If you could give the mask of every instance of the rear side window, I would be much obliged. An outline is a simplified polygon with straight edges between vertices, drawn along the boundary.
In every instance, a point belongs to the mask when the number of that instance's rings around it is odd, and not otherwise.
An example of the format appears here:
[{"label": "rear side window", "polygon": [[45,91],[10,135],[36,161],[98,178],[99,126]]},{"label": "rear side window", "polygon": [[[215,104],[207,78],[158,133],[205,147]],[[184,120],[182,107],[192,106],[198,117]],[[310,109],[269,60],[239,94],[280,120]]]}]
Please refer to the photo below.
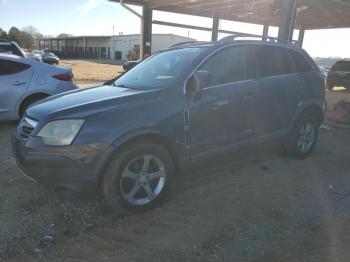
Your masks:
[{"label": "rear side window", "polygon": [[338,71],[350,71],[350,61],[338,61],[340,62],[336,62],[336,63],[332,68],[333,70]]},{"label": "rear side window", "polygon": [[272,46],[255,46],[253,52],[254,57],[255,55],[256,65],[256,69],[258,77],[264,77],[277,76],[287,74],[291,74],[295,72],[293,65],[287,54],[286,50],[283,48]]},{"label": "rear side window", "polygon": [[228,47],[216,53],[211,57],[203,64],[199,70],[209,71],[211,78],[211,82],[209,86],[221,85],[246,80],[250,78],[248,71],[247,60],[246,47],[235,46],[237,47]]},{"label": "rear side window", "polygon": [[0,76],[3,75],[9,75],[19,73],[31,67],[29,65],[17,62],[6,60],[0,59]]}]

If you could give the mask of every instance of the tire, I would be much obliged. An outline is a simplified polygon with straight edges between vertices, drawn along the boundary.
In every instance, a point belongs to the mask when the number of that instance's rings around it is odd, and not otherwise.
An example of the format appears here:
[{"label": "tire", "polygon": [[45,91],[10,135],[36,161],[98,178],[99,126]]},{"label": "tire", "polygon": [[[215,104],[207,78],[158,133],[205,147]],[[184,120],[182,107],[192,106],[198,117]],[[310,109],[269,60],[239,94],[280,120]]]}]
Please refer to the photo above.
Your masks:
[{"label": "tire", "polygon": [[329,91],[333,91],[334,87],[333,85],[329,84],[327,84],[327,90]]},{"label": "tire", "polygon": [[41,95],[37,95],[39,96],[29,98],[23,101],[21,105],[19,111],[19,115],[21,119],[24,115],[28,107],[29,107],[33,104],[49,96]]},{"label": "tire", "polygon": [[165,198],[169,190],[174,173],[174,162],[168,151],[161,146],[147,142],[132,144],[113,157],[101,184],[103,196],[109,205],[115,210],[119,210],[120,207],[128,211],[137,212],[148,210],[160,204]]},{"label": "tire", "polygon": [[311,116],[305,114],[300,117],[296,122],[285,142],[285,151],[288,156],[294,157],[300,159],[305,159],[313,152],[317,142],[319,125],[318,125],[316,120]]}]

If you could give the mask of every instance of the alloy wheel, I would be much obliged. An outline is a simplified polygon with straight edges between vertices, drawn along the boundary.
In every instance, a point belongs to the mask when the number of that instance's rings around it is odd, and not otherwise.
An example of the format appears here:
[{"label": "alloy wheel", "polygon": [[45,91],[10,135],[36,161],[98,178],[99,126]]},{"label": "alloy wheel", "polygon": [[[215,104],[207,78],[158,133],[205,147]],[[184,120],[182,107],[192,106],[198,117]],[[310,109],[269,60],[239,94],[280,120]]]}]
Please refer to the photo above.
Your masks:
[{"label": "alloy wheel", "polygon": [[299,133],[299,137],[297,141],[297,145],[299,150],[303,153],[305,153],[309,151],[312,147],[314,143],[316,135],[315,127],[309,122],[308,122],[303,125],[302,126]]},{"label": "alloy wheel", "polygon": [[165,185],[166,175],[166,171],[164,163],[156,156],[150,154],[146,154],[137,157],[130,161],[123,170],[121,176],[120,187],[121,195],[129,204],[138,206],[145,205],[151,202],[160,195]]}]

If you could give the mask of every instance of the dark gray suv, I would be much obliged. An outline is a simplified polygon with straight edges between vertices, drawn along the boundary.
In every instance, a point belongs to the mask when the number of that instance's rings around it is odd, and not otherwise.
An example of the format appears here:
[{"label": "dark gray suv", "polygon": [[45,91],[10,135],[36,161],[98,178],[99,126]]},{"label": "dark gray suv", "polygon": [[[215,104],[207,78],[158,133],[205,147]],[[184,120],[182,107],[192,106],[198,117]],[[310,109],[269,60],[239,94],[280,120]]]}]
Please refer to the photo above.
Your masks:
[{"label": "dark gray suv", "polygon": [[19,167],[30,177],[50,188],[63,191],[90,192],[102,192],[107,201],[114,207],[121,206],[133,211],[152,207],[161,201],[167,192],[176,172],[188,163],[198,161],[248,145],[278,140],[282,142],[288,154],[300,158],[306,158],[313,150],[317,140],[319,126],[323,123],[325,103],[325,82],[313,60],[302,50],[293,45],[269,41],[235,40],[230,37],[217,42],[184,44],[153,55],[133,68],[110,85],[75,91],[51,97],[28,109],[18,128],[17,133],[13,138],[13,146]]}]

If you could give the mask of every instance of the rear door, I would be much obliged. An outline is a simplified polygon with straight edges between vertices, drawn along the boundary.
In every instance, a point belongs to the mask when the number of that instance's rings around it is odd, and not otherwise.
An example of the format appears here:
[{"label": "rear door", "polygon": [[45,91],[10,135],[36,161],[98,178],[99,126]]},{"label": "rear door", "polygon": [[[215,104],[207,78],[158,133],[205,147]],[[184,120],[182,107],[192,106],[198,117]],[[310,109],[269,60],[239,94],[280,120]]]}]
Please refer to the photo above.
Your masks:
[{"label": "rear door", "polygon": [[29,85],[34,71],[31,65],[30,65],[15,61],[2,59],[0,57],[0,119],[6,119],[13,116],[16,106],[20,99],[24,96],[27,91]]},{"label": "rear door", "polygon": [[304,87],[303,79],[300,76],[295,70],[292,62],[285,48],[273,45],[256,45],[253,51],[256,62],[256,69],[258,80],[258,88],[257,92],[259,108],[258,113],[259,124],[257,134],[260,136],[269,135],[287,129],[297,109],[298,104],[303,97]]}]

